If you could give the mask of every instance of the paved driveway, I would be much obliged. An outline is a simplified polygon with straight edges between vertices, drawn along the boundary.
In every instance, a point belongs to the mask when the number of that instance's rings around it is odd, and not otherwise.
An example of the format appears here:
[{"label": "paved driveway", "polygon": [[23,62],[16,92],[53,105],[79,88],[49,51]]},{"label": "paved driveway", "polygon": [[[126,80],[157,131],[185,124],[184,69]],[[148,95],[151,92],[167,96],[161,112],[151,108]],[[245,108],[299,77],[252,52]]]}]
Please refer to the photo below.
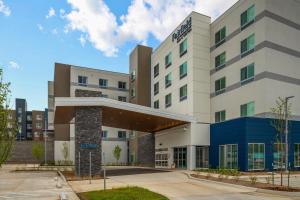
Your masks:
[{"label": "paved driveway", "polygon": [[[117,176],[108,177],[110,178],[107,181],[107,188],[130,186],[138,186],[150,189],[150,190],[164,195],[173,200],[283,200],[300,199],[298,198],[284,197],[278,196],[259,193],[255,192],[254,189],[233,187],[231,186],[199,181],[190,179],[181,171],[175,171],[171,172],[165,172],[141,174]],[[103,189],[103,180],[94,180],[91,185],[88,181],[74,181],[70,182],[73,189],[78,192],[82,192]]]},{"label": "paved driveway", "polygon": [[21,200],[55,200],[59,199],[59,195],[61,192],[65,192],[69,198],[69,200],[79,200],[75,193],[72,190],[67,183],[64,183],[60,178],[59,180],[62,184],[63,188],[56,188],[56,181],[53,179],[57,176],[56,172],[10,172],[11,169],[5,168],[0,169],[0,199]]}]

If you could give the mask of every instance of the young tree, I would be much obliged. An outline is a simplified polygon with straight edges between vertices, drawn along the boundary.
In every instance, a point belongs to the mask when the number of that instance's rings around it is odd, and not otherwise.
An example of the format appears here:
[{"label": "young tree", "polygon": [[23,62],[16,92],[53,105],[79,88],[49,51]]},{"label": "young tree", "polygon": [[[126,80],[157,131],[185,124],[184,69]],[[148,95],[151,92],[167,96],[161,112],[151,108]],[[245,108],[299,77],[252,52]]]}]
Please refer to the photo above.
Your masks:
[{"label": "young tree", "polygon": [[32,150],[32,155],[41,163],[42,163],[43,153],[44,155],[44,150],[43,145],[39,143],[35,143],[34,145],[33,143]]},{"label": "young tree", "polygon": [[9,90],[10,83],[8,83],[4,82],[3,77],[3,69],[0,69],[0,166],[1,168],[2,164],[6,162],[6,161],[9,157],[12,150],[15,139],[16,131],[17,130],[16,123],[11,127],[8,127],[8,118],[10,110],[9,109],[9,100],[10,88]]},{"label": "young tree", "polygon": [[67,160],[69,156],[69,148],[67,143],[65,142],[64,141],[62,151],[65,163],[66,165],[67,161]]},{"label": "young tree", "polygon": [[[282,177],[285,159],[284,158],[285,153],[283,153],[285,150],[284,146],[285,140],[285,121],[286,113],[285,106],[286,102],[284,98],[280,97],[276,100],[276,104],[275,107],[271,108],[271,111],[275,118],[271,121],[271,125],[275,128],[276,131],[275,142],[277,145],[273,147],[275,152],[275,148],[277,148],[277,150],[279,158],[278,163],[277,163],[280,168],[281,180],[281,187],[283,183],[283,177]],[[290,113],[291,104],[290,103],[287,107],[287,117],[289,117]]]},{"label": "young tree", "polygon": [[120,145],[115,146],[115,147],[113,151],[113,154],[116,159],[116,160],[118,164],[118,160],[119,161],[122,149],[118,146]]}]

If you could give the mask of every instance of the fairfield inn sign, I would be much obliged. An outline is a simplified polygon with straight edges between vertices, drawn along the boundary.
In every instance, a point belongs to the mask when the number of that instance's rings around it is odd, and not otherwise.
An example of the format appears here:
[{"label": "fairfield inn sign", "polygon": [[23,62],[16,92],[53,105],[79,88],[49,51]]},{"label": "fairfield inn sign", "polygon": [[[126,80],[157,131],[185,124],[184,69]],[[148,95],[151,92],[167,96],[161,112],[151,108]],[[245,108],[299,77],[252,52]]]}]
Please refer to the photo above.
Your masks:
[{"label": "fairfield inn sign", "polygon": [[191,31],[192,27],[192,18],[190,17],[191,18],[187,19],[185,23],[181,25],[181,26],[178,30],[173,33],[172,38],[172,42],[177,41],[177,43],[181,41],[182,37],[183,38]]}]

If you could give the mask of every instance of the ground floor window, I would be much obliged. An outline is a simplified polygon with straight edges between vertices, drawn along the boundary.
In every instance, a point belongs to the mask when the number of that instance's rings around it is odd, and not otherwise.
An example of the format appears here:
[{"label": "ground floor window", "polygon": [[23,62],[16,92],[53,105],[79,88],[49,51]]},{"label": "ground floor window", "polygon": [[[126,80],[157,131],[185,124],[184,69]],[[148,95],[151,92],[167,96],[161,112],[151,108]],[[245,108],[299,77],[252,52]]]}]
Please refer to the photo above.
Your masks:
[{"label": "ground floor window", "polygon": [[238,151],[238,145],[236,144],[228,144],[226,145],[220,145],[219,148],[219,168],[236,169],[238,168],[238,154],[237,149]]},{"label": "ground floor window", "polygon": [[185,147],[181,147],[177,148],[174,148],[174,152],[173,156],[174,162],[176,168],[186,168],[187,166],[187,148]]},{"label": "ground floor window", "polygon": [[210,148],[206,147],[197,146],[196,149],[196,168],[208,168],[209,166],[209,149]]},{"label": "ground floor window", "polygon": [[156,149],[155,152],[155,166],[161,168],[168,167],[168,160],[169,158],[168,153],[168,149],[166,148],[162,148],[160,149]]},{"label": "ground floor window", "polygon": [[255,143],[257,144],[248,144],[248,170],[264,170],[265,168],[265,144],[261,144]]},{"label": "ground floor window", "polygon": [[294,144],[294,166],[296,167],[300,167],[300,143],[298,144]]},{"label": "ground floor window", "polygon": [[274,144],[273,159],[273,168],[275,169],[279,169],[287,167],[285,165],[285,144],[283,143],[276,143]]}]

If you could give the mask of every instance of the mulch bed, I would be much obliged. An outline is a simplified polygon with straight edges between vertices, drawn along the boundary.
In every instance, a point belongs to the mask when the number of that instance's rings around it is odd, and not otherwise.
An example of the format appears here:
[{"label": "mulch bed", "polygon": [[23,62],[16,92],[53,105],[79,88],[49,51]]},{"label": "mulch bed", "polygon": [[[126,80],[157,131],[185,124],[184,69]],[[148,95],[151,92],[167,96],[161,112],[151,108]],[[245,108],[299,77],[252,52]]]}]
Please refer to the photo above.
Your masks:
[{"label": "mulch bed", "polygon": [[[83,176],[79,177],[75,175],[75,172],[71,171],[62,171],[61,173],[64,175],[67,181],[77,181],[86,180],[90,180],[90,177],[88,176]],[[97,176],[92,176],[91,178],[92,180],[96,180],[103,179],[103,177],[99,175],[95,175]]]},{"label": "mulch bed", "polygon": [[196,178],[209,180],[219,182],[227,183],[231,184],[240,185],[248,187],[252,187],[261,189],[274,190],[279,191],[296,192],[300,192],[300,188],[291,187],[283,186],[274,185],[274,186],[271,184],[257,182],[254,184],[253,184],[249,181],[242,180],[238,180],[223,178],[211,177],[213,176],[208,177],[203,175],[191,174],[192,177]]}]

